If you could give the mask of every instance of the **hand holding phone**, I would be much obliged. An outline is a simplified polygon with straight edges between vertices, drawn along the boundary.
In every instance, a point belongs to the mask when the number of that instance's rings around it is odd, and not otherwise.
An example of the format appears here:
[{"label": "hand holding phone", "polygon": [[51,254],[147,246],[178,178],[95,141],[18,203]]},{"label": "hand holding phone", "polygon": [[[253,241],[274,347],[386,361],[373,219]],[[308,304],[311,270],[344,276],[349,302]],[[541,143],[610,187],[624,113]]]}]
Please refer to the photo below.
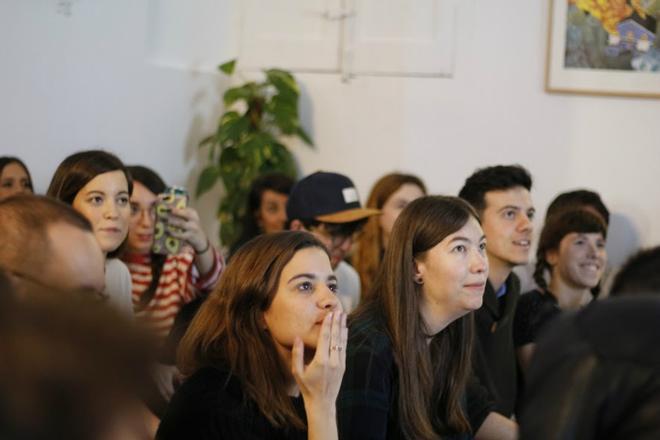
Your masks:
[{"label": "hand holding phone", "polygon": [[152,248],[152,252],[160,254],[174,254],[179,253],[183,244],[182,240],[175,236],[179,228],[177,226],[170,224],[171,213],[173,209],[186,209],[188,201],[188,194],[186,189],[181,187],[168,187],[166,191],[158,196],[159,200],[156,205],[156,218],[154,236],[154,242]]}]

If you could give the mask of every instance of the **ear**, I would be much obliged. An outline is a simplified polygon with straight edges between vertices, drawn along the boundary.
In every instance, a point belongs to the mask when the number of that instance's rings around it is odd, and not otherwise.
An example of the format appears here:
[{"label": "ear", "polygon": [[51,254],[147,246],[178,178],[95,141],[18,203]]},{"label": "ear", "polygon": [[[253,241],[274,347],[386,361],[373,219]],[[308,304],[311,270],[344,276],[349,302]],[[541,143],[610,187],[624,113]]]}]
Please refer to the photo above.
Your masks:
[{"label": "ear", "polygon": [[548,264],[553,267],[557,265],[558,263],[559,257],[559,253],[557,249],[552,249],[545,252],[545,258]]},{"label": "ear", "polygon": [[424,281],[424,275],[426,271],[426,268],[425,263],[417,259],[413,259],[414,270],[414,274],[413,281],[417,284],[421,285]]},{"label": "ear", "polygon": [[290,227],[289,229],[293,231],[306,231],[306,230],[303,224],[300,220],[296,219],[295,219],[290,222]]},{"label": "ear", "polygon": [[264,312],[261,312],[257,318],[258,325],[261,330],[268,332],[269,328],[266,317]]}]

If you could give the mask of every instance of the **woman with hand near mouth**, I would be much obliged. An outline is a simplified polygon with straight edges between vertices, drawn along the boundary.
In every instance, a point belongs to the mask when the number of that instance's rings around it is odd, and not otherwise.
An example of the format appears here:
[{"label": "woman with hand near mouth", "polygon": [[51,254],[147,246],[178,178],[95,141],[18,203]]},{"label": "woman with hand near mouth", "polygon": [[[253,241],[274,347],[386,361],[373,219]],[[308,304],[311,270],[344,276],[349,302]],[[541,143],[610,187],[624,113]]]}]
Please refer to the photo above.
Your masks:
[{"label": "woman with hand near mouth", "polygon": [[336,294],[337,283],[325,246],[309,233],[288,231],[258,236],[237,250],[216,288],[206,300],[193,320],[179,347],[178,364],[187,379],[174,395],[161,422],[156,438],[162,440],[187,438],[204,439],[338,439],[335,402],[343,376],[346,352],[346,318]]},{"label": "woman with hand near mouth", "polygon": [[[533,353],[537,336],[547,322],[565,310],[575,310],[588,303],[593,299],[591,289],[598,285],[603,273],[607,260],[606,243],[607,227],[602,218],[588,209],[576,209],[555,214],[547,219],[541,234],[537,252],[537,260],[534,275],[538,288],[522,295],[519,300],[514,321],[514,341],[519,362],[523,370],[527,369]],[[549,273],[549,284],[545,279]]]},{"label": "woman with hand near mouth", "polygon": [[492,405],[483,389],[471,380],[471,364],[473,336],[473,318],[471,312],[481,307],[488,274],[485,237],[476,212],[468,203],[456,197],[426,196],[413,201],[402,211],[395,224],[370,296],[351,316],[346,371],[338,401],[339,427],[343,439],[413,439],[468,438],[476,432],[480,438],[510,439],[515,437],[516,427],[515,423],[491,411]]},{"label": "woman with hand near mouth", "polygon": [[132,180],[123,163],[113,154],[99,150],[89,150],[70,155],[59,165],[48,188],[47,195],[67,203],[86,217],[91,224],[96,238],[106,258],[105,271],[105,286],[104,293],[112,304],[126,314],[133,317],[133,310],[131,298],[131,279],[127,268],[118,258],[127,236],[130,211],[129,199],[133,188]]}]

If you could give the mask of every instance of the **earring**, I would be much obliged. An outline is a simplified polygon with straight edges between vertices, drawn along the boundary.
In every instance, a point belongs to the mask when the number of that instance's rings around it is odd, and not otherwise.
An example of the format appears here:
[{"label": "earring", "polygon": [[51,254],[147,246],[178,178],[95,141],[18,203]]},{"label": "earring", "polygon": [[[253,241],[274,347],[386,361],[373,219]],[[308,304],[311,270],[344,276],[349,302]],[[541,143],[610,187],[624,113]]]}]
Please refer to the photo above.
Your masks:
[{"label": "earring", "polygon": [[423,285],[423,280],[421,276],[419,275],[414,277],[414,282],[419,285]]}]

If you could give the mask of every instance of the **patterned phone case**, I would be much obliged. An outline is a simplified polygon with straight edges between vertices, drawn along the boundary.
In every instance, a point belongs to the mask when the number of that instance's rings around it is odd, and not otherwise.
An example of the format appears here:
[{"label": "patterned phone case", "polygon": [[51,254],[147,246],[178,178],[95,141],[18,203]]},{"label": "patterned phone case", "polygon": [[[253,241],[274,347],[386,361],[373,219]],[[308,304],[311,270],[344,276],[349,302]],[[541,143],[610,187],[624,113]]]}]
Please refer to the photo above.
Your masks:
[{"label": "patterned phone case", "polygon": [[188,197],[187,189],[180,187],[168,187],[165,192],[159,195],[159,199],[155,209],[156,214],[154,240],[152,251],[158,254],[175,254],[179,252],[182,245],[181,240],[170,235],[170,233],[175,227],[169,225],[169,214],[172,208],[177,208],[181,209],[187,207]]}]

